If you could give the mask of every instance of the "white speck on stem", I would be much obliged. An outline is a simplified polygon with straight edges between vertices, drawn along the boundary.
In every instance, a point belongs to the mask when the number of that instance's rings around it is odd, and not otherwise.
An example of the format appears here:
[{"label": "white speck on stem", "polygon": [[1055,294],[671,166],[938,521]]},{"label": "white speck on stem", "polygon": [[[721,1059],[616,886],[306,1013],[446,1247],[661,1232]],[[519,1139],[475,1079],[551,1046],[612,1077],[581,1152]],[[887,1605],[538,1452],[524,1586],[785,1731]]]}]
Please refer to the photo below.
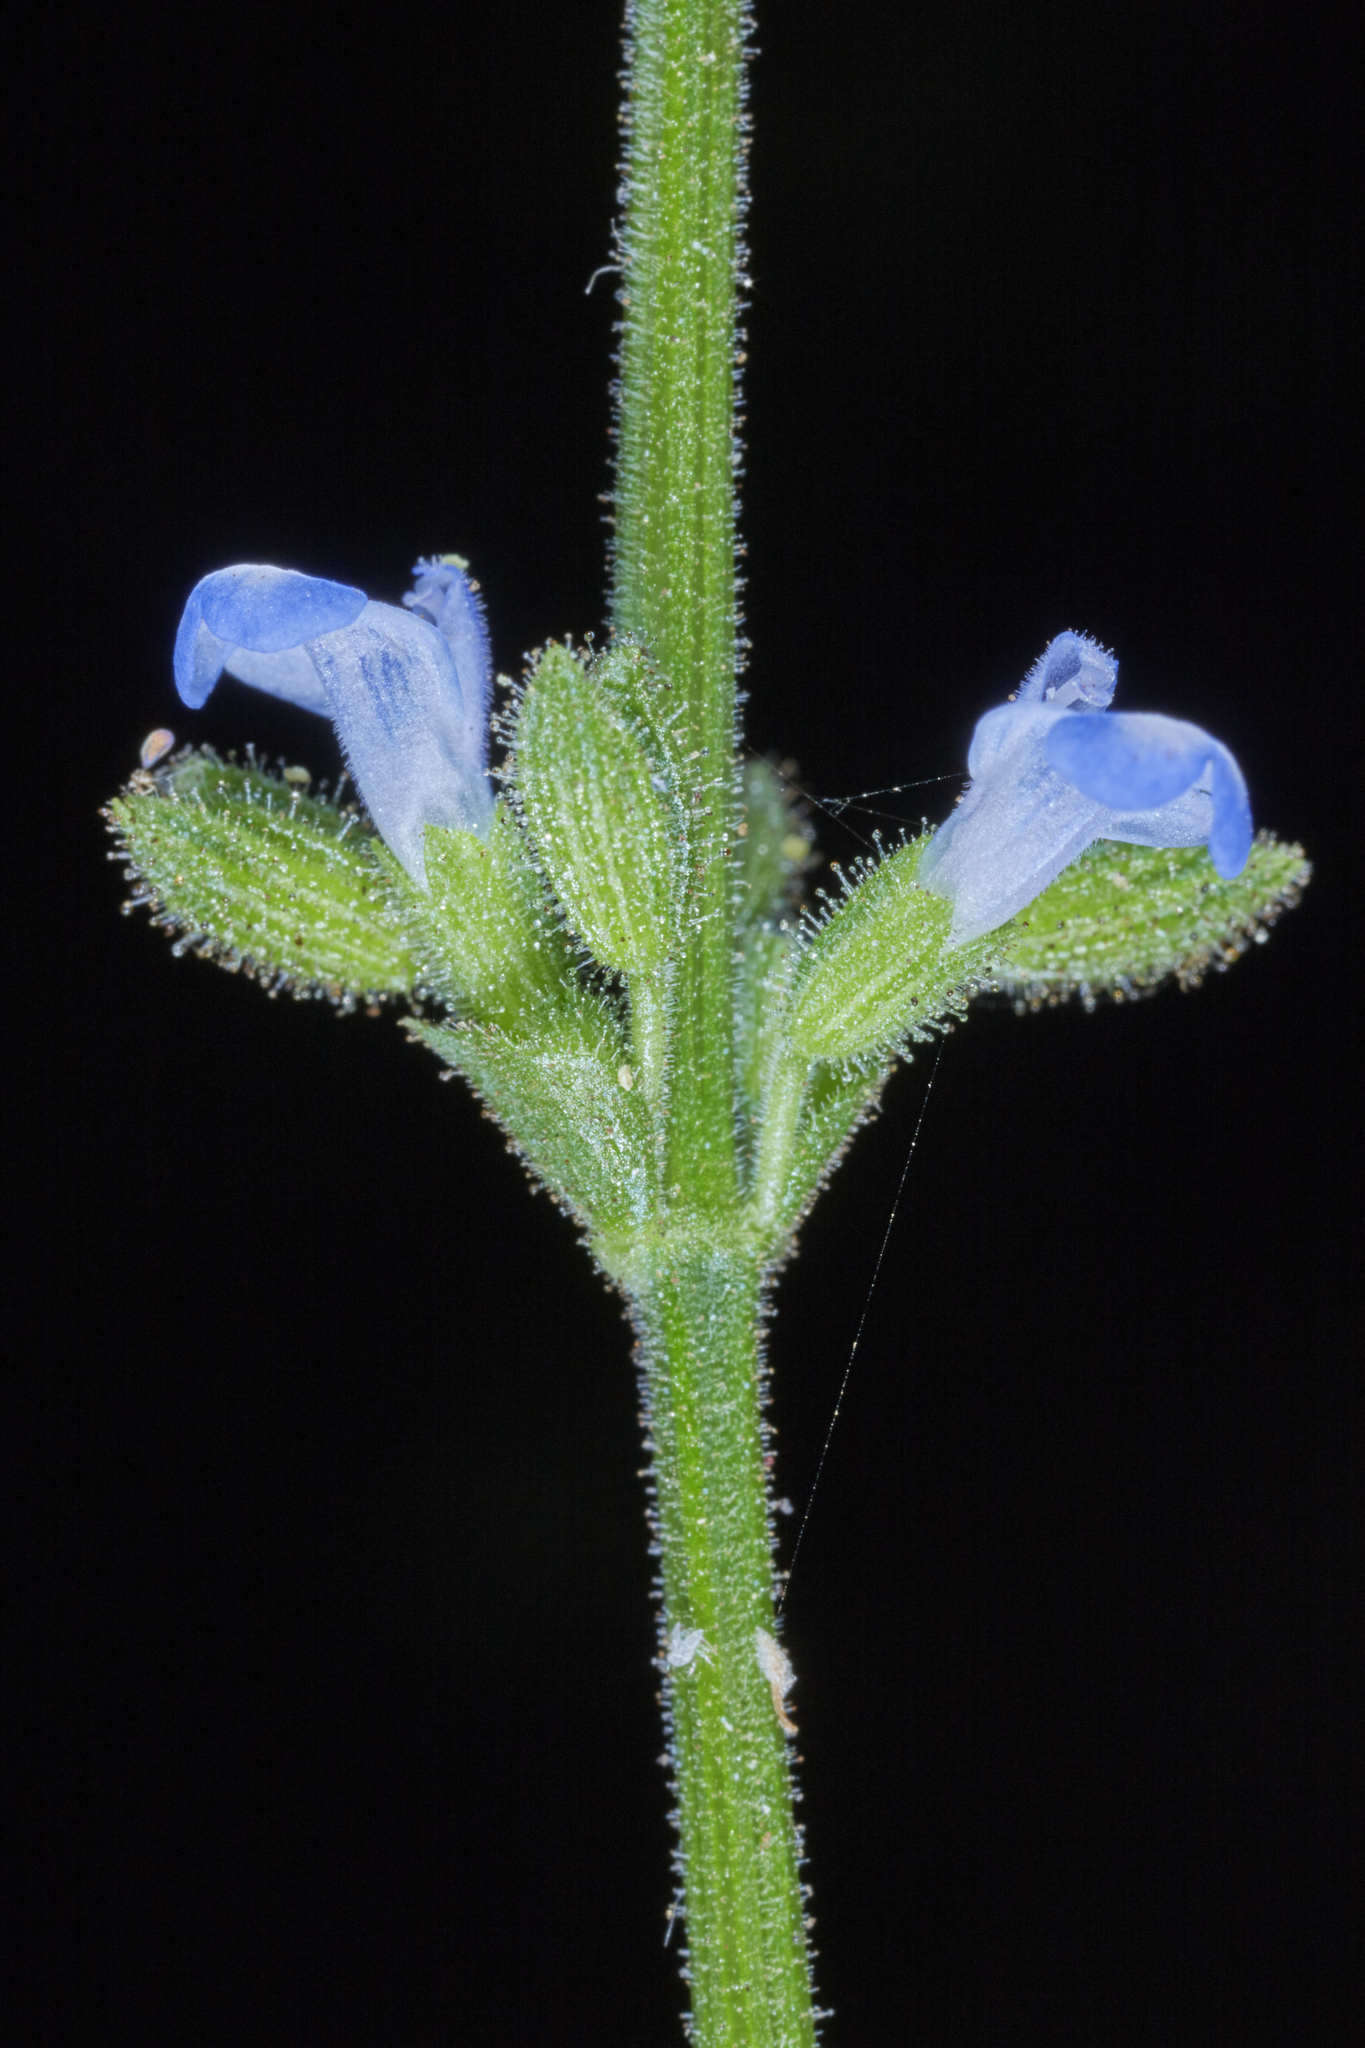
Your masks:
[{"label": "white speck on stem", "polygon": [[699,1657],[708,1663],[713,1662],[713,1654],[701,1628],[690,1629],[675,1621],[670,1631],[665,1648],[665,1664],[671,1671],[689,1668]]},{"label": "white speck on stem", "polygon": [[756,1655],[759,1668],[771,1688],[774,1712],[785,1733],[796,1734],[796,1728],[786,1709],[786,1698],[795,1682],[795,1673],[789,1658],[773,1636],[761,1626],[755,1630]]}]

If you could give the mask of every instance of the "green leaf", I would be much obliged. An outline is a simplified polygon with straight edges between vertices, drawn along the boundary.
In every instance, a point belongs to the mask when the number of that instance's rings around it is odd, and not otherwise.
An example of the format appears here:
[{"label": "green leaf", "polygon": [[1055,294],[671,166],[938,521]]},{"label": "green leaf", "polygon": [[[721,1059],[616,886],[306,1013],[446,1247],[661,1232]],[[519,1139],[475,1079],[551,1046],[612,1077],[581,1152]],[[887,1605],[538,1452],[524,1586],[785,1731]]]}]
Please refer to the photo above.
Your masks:
[{"label": "green leaf", "polygon": [[517,780],[525,818],[540,863],[575,929],[600,964],[631,979],[657,976],[665,964],[670,943],[681,831],[637,735],[617,711],[593,671],[567,647],[553,644],[544,650],[526,683],[515,732]]},{"label": "green leaf", "polygon": [[420,976],[394,904],[394,886],[375,858],[380,844],[358,808],[307,795],[308,774],[299,768],[272,775],[254,761],[225,760],[205,747],[185,753],[154,774],[139,770],[104,813],[135,888],[131,903],[146,906],[158,926],[177,937],[176,951],[187,949],[299,996],[323,994],[343,1007],[411,993]]},{"label": "green leaf", "polygon": [[1076,996],[1090,1006],[1100,994],[1123,1000],[1147,993],[1171,977],[1183,988],[1197,986],[1207,972],[1227,969],[1251,944],[1263,942],[1280,913],[1295,904],[1312,871],[1301,847],[1260,834],[1243,869],[1233,880],[1220,880],[1203,848],[1155,849],[1099,841],[996,937],[999,948],[991,964],[998,984],[1024,1009]]}]

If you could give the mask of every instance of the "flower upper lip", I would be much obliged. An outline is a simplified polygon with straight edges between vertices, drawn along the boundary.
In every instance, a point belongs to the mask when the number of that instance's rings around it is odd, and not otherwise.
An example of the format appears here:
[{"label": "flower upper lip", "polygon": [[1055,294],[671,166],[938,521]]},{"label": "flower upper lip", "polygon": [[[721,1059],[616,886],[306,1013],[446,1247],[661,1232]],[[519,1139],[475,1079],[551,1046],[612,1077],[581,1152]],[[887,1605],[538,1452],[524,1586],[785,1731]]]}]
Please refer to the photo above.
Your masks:
[{"label": "flower upper lip", "polygon": [[190,592],[175,640],[174,669],[178,693],[192,708],[204,704],[224,671],[278,698],[331,717],[358,789],[382,837],[420,888],[426,886],[423,838],[427,824],[481,832],[492,817],[493,799],[487,772],[488,709],[492,671],[487,628],[476,590],[458,557],[420,559],[413,569],[414,587],[399,607],[372,601],[358,588],[271,565],[239,564],[209,573]]},{"label": "flower upper lip", "polygon": [[1096,839],[1112,839],[1154,846],[1207,845],[1217,872],[1226,879],[1240,872],[1250,848],[1252,828],[1248,794],[1238,763],[1226,747],[1199,726],[1161,714],[1109,711],[1117,680],[1117,660],[1089,636],[1067,631],[1050,642],[1012,701],[987,712],[977,723],[968,756],[970,784],[953,816],[937,831],[920,860],[919,879],[954,904],[949,943],[960,946],[986,934],[1024,908]]}]

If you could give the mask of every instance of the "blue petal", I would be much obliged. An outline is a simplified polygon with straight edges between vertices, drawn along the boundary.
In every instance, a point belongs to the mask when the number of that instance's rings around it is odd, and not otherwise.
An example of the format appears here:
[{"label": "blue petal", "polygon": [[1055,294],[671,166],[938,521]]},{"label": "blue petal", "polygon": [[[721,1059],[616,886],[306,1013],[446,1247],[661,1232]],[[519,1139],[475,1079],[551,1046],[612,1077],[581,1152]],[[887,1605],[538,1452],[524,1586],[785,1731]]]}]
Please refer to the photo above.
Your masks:
[{"label": "blue petal", "polygon": [[457,556],[423,558],[413,566],[414,589],[404,597],[402,604],[435,623],[451,653],[467,710],[482,721],[487,716],[492,684],[492,658],[487,625],[477,585],[467,575],[467,564]]},{"label": "blue petal", "polygon": [[1220,743],[1215,743],[1211,791],[1214,820],[1208,843],[1209,853],[1216,870],[1223,879],[1230,879],[1242,871],[1251,849],[1253,829],[1248,790],[1239,765],[1229,750]]},{"label": "blue petal", "polygon": [[393,606],[369,602],[355,623],[312,642],[310,652],[356,784],[379,832],[418,886],[426,888],[423,836],[427,824],[482,832],[491,818],[493,803],[486,772],[486,724],[482,704],[467,705],[450,647],[429,619]]},{"label": "blue petal", "polygon": [[[1135,821],[1125,817],[1106,824],[1098,835],[1159,846],[1207,842],[1216,871],[1227,880],[1241,871],[1251,846],[1252,822],[1247,789],[1238,764],[1226,746],[1197,725],[1158,714],[1111,713],[1096,719],[1063,718],[1049,733],[1044,746],[1050,764],[1084,794],[1119,813],[1147,813],[1140,834],[1131,829]],[[1201,805],[1182,802],[1189,791],[1203,795]]]},{"label": "blue petal", "polygon": [[1106,811],[1101,836],[1111,840],[1154,847],[1207,846],[1213,826],[1213,808],[1210,794],[1205,790],[1193,788],[1156,809],[1124,814]]},{"label": "blue petal", "polygon": [[997,706],[983,714],[976,724],[969,746],[967,764],[969,777],[978,778],[1039,718],[1039,707],[1032,704],[1025,705],[1016,701]]},{"label": "blue petal", "polygon": [[983,936],[1020,911],[1094,840],[1107,838],[1155,846],[1207,845],[1217,872],[1227,879],[1241,871],[1251,846],[1252,826],[1248,794],[1238,764],[1225,746],[1196,725],[1161,715],[1114,713],[1108,709],[1118,677],[1115,658],[1086,635],[1065,632],[1052,641],[1030,671],[1016,699],[984,714],[975,727],[968,760],[971,781],[955,814],[938,830],[920,857],[919,880],[949,898],[954,910],[948,940],[956,947]]},{"label": "blue petal", "polygon": [[1079,708],[1104,709],[1111,703],[1117,685],[1118,663],[1112,653],[1088,635],[1069,630],[1054,637],[1026,675],[1017,697],[1020,704],[1047,703],[1060,710],[1074,704]]},{"label": "blue petal", "polygon": [[177,636],[174,660],[177,688],[188,705],[202,705],[224,670],[255,686],[332,718],[360,794],[379,831],[418,886],[425,887],[423,836],[427,824],[482,832],[494,808],[486,770],[488,697],[492,682],[486,628],[473,588],[455,566],[443,562],[420,566],[417,592],[431,601],[408,610],[372,602],[356,588],[267,565],[239,564],[204,577],[189,596]]},{"label": "blue petal", "polygon": [[917,879],[950,899],[954,907],[948,942],[957,947],[984,935],[1025,907],[1095,838],[1104,809],[1067,784],[1047,763],[1043,746],[1048,733],[1066,715],[1035,706],[1017,723],[1015,739],[996,757],[987,773],[974,779],[953,816],[941,827],[922,854]]},{"label": "blue petal", "polygon": [[1054,718],[1065,710],[1085,711],[1102,710],[1111,702],[1116,686],[1118,667],[1116,657],[1089,636],[1068,630],[1054,637],[1028,672],[1016,696],[984,714],[976,725],[968,754],[968,773],[974,778],[981,776],[1024,734],[1033,731],[1039,718]]},{"label": "blue petal", "polygon": [[183,701],[196,709],[206,701],[224,670],[276,696],[321,713],[329,708],[303,644],[320,634],[342,628],[358,617],[366,602],[365,593],[349,586],[268,565],[241,564],[209,573],[192,590],[177,630],[173,661],[177,689]]},{"label": "blue petal", "polygon": [[1045,750],[1050,765],[1084,794],[1114,810],[1149,810],[1163,805],[1197,784],[1207,767],[1215,743],[1200,727],[1158,714],[1112,713],[1098,718],[1068,717],[1059,720],[1046,737]]},{"label": "blue petal", "polygon": [[198,585],[204,624],[221,638],[249,650],[268,653],[283,651],[353,622],[366,602],[365,593],[351,586],[268,565],[244,564],[210,573]]}]

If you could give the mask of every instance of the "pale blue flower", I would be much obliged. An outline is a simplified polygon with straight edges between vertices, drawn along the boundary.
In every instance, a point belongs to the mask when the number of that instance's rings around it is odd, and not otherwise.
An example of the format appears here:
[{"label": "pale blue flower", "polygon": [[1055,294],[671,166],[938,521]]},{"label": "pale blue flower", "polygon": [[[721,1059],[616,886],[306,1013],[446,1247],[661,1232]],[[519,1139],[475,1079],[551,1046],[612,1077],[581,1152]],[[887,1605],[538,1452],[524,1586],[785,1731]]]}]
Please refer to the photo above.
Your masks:
[{"label": "pale blue flower", "polygon": [[969,785],[954,815],[936,833],[922,856],[918,879],[953,903],[950,943],[959,946],[986,934],[1022,910],[1095,840],[1104,838],[1157,847],[1207,844],[1214,868],[1225,879],[1240,873],[1251,847],[1252,825],[1247,789],[1237,762],[1225,746],[1198,726],[1163,715],[1109,711],[1117,680],[1117,659],[1084,634],[1065,632],[1049,643],[1013,700],[988,712],[977,723],[968,755]]},{"label": "pale blue flower", "polygon": [[268,565],[241,564],[210,573],[195,586],[185,607],[175,641],[174,670],[178,694],[192,708],[204,704],[223,672],[332,720],[358,791],[385,841],[419,888],[426,886],[423,840],[426,825],[482,831],[493,815],[487,756],[491,661],[486,625],[477,595],[458,557],[419,560],[403,608],[372,601],[354,587]]}]

